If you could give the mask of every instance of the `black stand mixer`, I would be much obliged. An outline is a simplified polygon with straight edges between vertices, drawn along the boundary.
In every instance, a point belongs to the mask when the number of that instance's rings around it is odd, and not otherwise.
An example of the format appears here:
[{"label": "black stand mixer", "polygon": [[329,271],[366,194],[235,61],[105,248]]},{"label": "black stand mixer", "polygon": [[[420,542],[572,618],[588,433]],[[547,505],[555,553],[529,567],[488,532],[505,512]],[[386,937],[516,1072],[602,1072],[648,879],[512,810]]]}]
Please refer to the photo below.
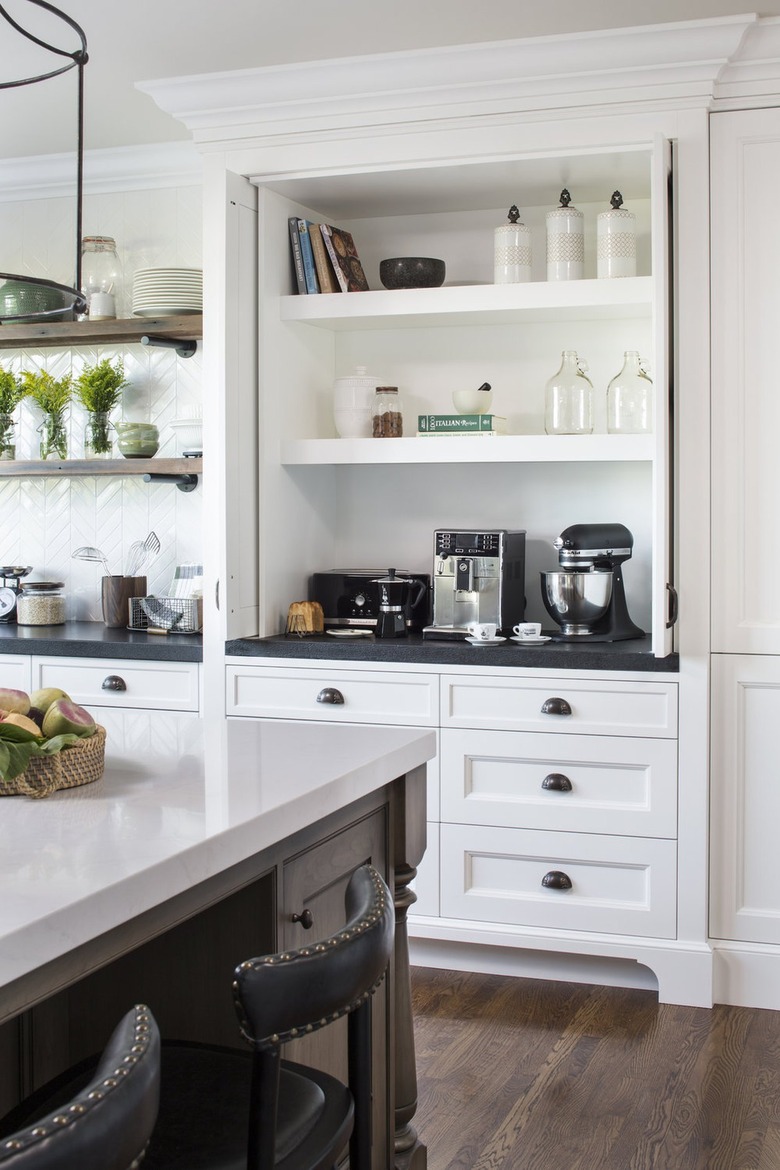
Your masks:
[{"label": "black stand mixer", "polygon": [[557,639],[574,640],[585,637],[595,641],[615,641],[643,637],[645,632],[632,621],[628,613],[621,565],[632,556],[633,536],[628,528],[618,523],[598,524],[578,524],[567,527],[553,543],[557,550],[561,572],[541,572],[543,601],[548,614],[561,626],[561,632],[554,635]]}]

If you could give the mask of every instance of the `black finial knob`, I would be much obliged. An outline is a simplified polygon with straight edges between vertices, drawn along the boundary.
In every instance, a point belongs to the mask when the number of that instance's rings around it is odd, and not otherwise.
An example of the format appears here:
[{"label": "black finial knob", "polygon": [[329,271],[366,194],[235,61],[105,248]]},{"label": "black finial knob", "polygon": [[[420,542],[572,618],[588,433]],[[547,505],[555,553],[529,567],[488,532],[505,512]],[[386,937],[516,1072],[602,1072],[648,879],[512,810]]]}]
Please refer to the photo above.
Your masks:
[{"label": "black finial knob", "polygon": [[568,207],[571,201],[571,196],[569,191],[565,188],[561,191],[560,198],[560,206],[564,208]]},{"label": "black finial knob", "polygon": [[520,217],[520,211],[516,205],[512,205],[509,210],[508,215],[508,219],[510,223],[515,224],[519,221]]},{"label": "black finial knob", "polygon": [[620,208],[623,203],[623,198],[620,192],[616,190],[613,194],[610,201],[612,208],[616,210]]}]

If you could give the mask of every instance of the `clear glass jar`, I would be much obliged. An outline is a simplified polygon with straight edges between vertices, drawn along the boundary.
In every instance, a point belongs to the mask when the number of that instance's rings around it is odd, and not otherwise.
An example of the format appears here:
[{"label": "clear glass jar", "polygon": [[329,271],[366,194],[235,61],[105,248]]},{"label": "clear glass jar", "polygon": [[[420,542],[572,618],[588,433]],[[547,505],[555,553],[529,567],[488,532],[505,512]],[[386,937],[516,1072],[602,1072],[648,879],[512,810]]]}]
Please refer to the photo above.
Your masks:
[{"label": "clear glass jar", "polygon": [[116,251],[116,243],[112,237],[100,236],[89,236],[82,239],[81,270],[81,286],[87,300],[87,312],[90,320],[110,319],[116,317],[116,301],[121,291],[122,279],[122,266]]},{"label": "clear glass jar", "polygon": [[14,440],[15,434],[15,423],[12,415],[8,414],[0,413],[0,460],[6,461],[15,459],[16,455],[16,449]]},{"label": "clear glass jar", "polygon": [[88,416],[84,436],[84,454],[86,459],[109,459],[112,455],[112,440],[111,433],[112,425],[110,421],[108,412],[88,412]]},{"label": "clear glass jar", "polygon": [[42,626],[65,624],[65,598],[62,592],[64,582],[25,582],[21,584],[17,604],[17,625]]},{"label": "clear glass jar", "polygon": [[375,388],[372,416],[373,423],[372,430],[373,437],[386,438],[403,436],[403,422],[402,407],[397,387],[383,386]]},{"label": "clear glass jar", "polygon": [[561,366],[555,375],[547,382],[545,390],[545,430],[547,434],[588,434],[593,432],[593,386],[586,374],[587,365],[579,361],[576,351],[563,351]]},{"label": "clear glass jar", "polygon": [[607,390],[607,429],[609,433],[620,433],[627,434],[648,433],[652,432],[652,383],[637,351],[625,351],[624,356],[624,363],[620,372],[609,382]]},{"label": "clear glass jar", "polygon": [[45,460],[67,460],[67,434],[62,414],[46,413],[38,429],[41,436],[40,443],[40,459]]}]

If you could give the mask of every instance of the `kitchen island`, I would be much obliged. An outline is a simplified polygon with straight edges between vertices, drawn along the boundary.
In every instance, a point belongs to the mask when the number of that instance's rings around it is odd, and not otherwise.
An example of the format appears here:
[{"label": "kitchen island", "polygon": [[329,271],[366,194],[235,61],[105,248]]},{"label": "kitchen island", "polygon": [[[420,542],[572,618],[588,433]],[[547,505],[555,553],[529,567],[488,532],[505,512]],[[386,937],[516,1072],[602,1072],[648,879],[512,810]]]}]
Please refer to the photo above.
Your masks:
[{"label": "kitchen island", "polygon": [[[139,714],[121,734],[113,734],[108,711],[106,774],[96,783],[36,801],[21,797],[4,798],[0,826],[0,1027],[1,1087],[5,1105],[66,1064],[102,1046],[114,1018],[133,1001],[149,1002],[165,1035],[240,1044],[230,993],[232,968],[251,954],[300,945],[339,927],[345,880],[357,864],[371,859],[395,885],[400,926],[395,969],[389,985],[395,1003],[377,1012],[378,1060],[385,1072],[377,1093],[382,1135],[390,1141],[395,1097],[411,1116],[403,1085],[409,1084],[410,1031],[404,925],[408,884],[424,849],[424,763],[436,752],[433,732],[388,728],[359,728],[248,721],[204,720],[190,714]],[[384,1030],[394,1013],[400,1072]],[[389,1164],[379,1153],[377,1168]]]}]

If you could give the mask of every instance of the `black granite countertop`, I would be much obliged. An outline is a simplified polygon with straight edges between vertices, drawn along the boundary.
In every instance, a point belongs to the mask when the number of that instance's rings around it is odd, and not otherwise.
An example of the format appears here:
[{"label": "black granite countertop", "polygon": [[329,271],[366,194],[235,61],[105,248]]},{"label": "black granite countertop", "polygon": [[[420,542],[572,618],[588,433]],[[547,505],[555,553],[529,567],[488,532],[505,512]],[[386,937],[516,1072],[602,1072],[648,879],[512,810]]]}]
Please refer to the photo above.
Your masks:
[{"label": "black granite countertop", "polygon": [[72,657],[118,658],[157,661],[202,662],[202,637],[198,634],[152,635],[123,628],[108,628],[101,622],[69,622],[59,626],[20,626],[14,623],[0,623],[0,654],[21,654]]},{"label": "black granite countertop", "polygon": [[377,639],[373,637],[342,639],[327,634],[303,637],[293,636],[238,639],[226,642],[226,654],[230,656],[275,658],[288,660],[325,659],[339,661],[423,664],[432,666],[473,665],[516,669],[525,667],[547,669],[664,672],[676,672],[679,668],[679,657],[676,653],[663,658],[653,657],[649,636],[628,641],[575,643],[550,641],[541,647],[524,647],[510,641],[491,647],[475,647],[468,643],[433,640],[424,640],[419,636],[395,639]]}]

